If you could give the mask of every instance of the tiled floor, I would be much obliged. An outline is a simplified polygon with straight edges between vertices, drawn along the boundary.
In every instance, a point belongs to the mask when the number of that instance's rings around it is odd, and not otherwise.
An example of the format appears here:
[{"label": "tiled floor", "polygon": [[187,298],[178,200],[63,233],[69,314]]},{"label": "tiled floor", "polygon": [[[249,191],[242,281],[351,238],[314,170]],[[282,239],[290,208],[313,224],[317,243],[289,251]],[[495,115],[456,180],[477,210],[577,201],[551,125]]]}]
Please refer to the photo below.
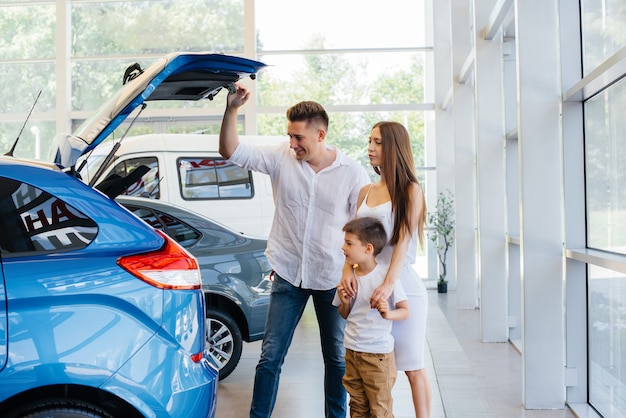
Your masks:
[{"label": "tiled floor", "polygon": [[[429,290],[430,303],[427,342],[427,367],[433,389],[433,403],[432,418],[574,418],[570,410],[524,410],[521,403],[521,356],[509,343],[481,343],[479,339],[479,310],[457,310],[455,303],[455,291],[440,295],[434,290]],[[283,368],[276,407],[272,418],[324,418],[322,387],[323,371],[316,320],[312,308],[307,308],[298,329]],[[235,371],[219,385],[216,418],[248,418],[255,367],[259,356],[261,342],[245,344],[240,363]],[[408,382],[403,373],[399,373],[397,382],[394,388],[394,414],[396,418],[414,417]]]}]

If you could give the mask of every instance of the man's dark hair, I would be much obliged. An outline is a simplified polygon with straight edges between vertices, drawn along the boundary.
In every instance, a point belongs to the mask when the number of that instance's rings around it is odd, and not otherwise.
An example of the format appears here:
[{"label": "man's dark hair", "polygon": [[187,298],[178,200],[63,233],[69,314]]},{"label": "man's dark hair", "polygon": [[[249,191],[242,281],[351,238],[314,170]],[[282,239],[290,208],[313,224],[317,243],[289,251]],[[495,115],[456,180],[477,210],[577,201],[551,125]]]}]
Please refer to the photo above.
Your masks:
[{"label": "man's dark hair", "polygon": [[312,101],[303,101],[296,104],[289,108],[286,113],[287,119],[291,122],[303,121],[312,122],[323,127],[326,132],[328,130],[329,120],[328,115],[323,106],[316,102]]},{"label": "man's dark hair", "polygon": [[374,256],[379,254],[387,243],[387,235],[383,225],[378,219],[371,217],[364,217],[360,218],[357,218],[350,221],[343,227],[343,232],[354,234],[363,244],[371,243],[374,249]]}]

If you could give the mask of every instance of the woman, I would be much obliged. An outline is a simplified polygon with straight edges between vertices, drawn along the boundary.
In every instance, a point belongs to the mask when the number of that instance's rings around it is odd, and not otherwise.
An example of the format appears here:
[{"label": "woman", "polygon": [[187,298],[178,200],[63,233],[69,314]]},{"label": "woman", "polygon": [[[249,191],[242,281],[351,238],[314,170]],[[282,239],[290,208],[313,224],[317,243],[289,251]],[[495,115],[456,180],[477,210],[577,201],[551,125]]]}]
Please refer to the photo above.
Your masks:
[{"label": "woman", "polygon": [[[430,418],[432,390],[425,367],[424,356],[428,298],[425,286],[413,267],[417,250],[417,243],[423,246],[423,232],[426,219],[426,209],[423,191],[416,176],[408,131],[398,122],[379,122],[372,128],[368,148],[368,155],[375,172],[380,175],[380,181],[363,187],[359,193],[357,217],[375,217],[381,220],[386,229],[389,241],[377,259],[381,263],[388,263],[389,267],[383,284],[374,291],[371,298],[371,305],[375,306],[380,298],[385,299],[390,295],[396,280],[400,279],[409,300],[410,317],[403,321],[394,321],[393,332],[395,343],[395,356],[397,369],[405,372],[410,383],[416,418]],[[350,296],[354,296],[356,282],[352,276],[350,266],[345,267],[341,283]]]}]

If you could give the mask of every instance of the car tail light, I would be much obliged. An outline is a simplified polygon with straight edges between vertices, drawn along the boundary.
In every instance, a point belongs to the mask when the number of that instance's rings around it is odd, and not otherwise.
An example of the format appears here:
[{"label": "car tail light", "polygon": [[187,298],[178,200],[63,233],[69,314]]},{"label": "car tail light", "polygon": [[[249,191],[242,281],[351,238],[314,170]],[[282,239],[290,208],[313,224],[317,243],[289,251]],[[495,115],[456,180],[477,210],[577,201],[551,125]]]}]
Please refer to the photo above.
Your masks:
[{"label": "car tail light", "polygon": [[191,356],[192,361],[196,363],[200,362],[202,359],[204,354],[205,353],[202,352],[192,355]]},{"label": "car tail light", "polygon": [[158,288],[169,289],[201,289],[201,276],[196,259],[177,243],[161,231],[156,230],[165,240],[165,244],[157,251],[129,256],[122,257],[118,260],[118,264],[130,273],[143,280],[149,284]]}]

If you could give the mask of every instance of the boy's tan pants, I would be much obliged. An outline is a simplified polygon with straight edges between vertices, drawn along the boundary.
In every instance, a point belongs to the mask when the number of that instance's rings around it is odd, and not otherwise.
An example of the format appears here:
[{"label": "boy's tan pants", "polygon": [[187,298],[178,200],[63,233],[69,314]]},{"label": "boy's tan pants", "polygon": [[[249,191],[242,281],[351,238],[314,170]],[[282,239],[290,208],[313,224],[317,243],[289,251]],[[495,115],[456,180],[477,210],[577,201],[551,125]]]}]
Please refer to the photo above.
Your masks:
[{"label": "boy's tan pants", "polygon": [[394,353],[380,354],[357,352],[346,348],[345,362],[346,366],[343,384],[350,396],[349,405],[351,418],[393,418],[393,410],[392,389],[397,376]]}]

